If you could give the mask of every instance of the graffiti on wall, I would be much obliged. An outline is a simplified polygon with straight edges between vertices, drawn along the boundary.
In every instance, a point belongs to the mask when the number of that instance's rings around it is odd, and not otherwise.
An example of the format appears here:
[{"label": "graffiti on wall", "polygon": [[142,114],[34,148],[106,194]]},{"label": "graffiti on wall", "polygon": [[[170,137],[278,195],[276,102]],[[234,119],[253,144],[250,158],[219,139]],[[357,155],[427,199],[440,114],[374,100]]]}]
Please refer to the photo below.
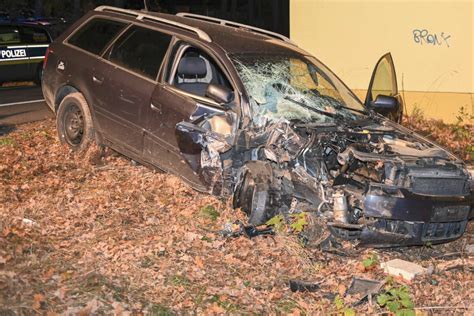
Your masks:
[{"label": "graffiti on wall", "polygon": [[444,32],[439,33],[439,34],[428,31],[430,30],[424,29],[414,29],[413,32],[413,38],[414,42],[420,45],[424,45],[443,46],[450,47],[449,39],[451,38],[451,35],[449,35]]}]

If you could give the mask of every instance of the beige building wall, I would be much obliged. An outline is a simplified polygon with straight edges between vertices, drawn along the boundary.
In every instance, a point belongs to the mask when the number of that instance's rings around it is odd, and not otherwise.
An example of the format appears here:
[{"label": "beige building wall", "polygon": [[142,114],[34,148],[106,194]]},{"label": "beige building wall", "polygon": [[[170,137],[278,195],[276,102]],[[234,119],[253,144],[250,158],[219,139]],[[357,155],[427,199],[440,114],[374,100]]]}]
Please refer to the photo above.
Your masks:
[{"label": "beige building wall", "polygon": [[384,53],[391,52],[397,72],[399,89],[404,96],[408,114],[412,112],[414,107],[420,108],[426,116],[454,123],[462,106],[469,113],[474,115],[474,27],[473,23],[474,11],[474,0],[437,1],[433,0],[404,1],[400,0],[330,0],[290,0],[290,37],[301,47],[314,55],[328,66],[363,99],[375,64]]}]

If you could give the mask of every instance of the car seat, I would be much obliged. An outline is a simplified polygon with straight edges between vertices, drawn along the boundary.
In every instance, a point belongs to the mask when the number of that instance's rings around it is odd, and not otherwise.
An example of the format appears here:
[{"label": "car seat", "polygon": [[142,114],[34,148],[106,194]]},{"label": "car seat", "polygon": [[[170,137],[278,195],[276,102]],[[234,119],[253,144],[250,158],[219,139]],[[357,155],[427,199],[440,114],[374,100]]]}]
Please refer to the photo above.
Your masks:
[{"label": "car seat", "polygon": [[200,82],[199,80],[205,78],[207,74],[207,69],[205,61],[201,57],[195,56],[186,56],[181,59],[178,66],[177,75],[180,80],[180,82],[176,84],[176,87],[187,92],[198,95],[204,97],[209,83],[204,82]]}]

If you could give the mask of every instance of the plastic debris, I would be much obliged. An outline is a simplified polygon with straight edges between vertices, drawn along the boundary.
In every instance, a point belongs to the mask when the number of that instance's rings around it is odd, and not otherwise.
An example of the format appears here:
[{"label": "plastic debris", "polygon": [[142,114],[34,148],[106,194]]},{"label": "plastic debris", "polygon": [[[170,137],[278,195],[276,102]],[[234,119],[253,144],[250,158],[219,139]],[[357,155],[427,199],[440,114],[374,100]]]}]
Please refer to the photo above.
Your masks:
[{"label": "plastic debris", "polygon": [[36,221],[30,220],[32,219],[23,218],[22,221],[22,223],[26,225],[27,226],[31,226],[29,227],[36,226],[38,225]]},{"label": "plastic debris", "polygon": [[406,280],[410,281],[416,277],[414,276],[421,275],[427,273],[427,269],[426,269],[419,265],[411,262],[399,259],[395,259],[381,264],[381,268],[385,270],[384,271],[390,275],[396,276],[400,276]]}]

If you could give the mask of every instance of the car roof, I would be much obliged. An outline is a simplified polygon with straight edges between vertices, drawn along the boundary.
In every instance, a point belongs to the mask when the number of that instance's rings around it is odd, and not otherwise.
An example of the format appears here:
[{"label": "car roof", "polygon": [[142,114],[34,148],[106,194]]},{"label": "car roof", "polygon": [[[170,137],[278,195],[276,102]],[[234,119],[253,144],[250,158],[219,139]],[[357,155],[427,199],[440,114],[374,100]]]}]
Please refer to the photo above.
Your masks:
[{"label": "car roof", "polygon": [[[218,45],[225,51],[230,54],[262,53],[281,54],[297,53],[307,55],[309,54],[293,44],[271,36],[264,35],[242,27],[241,28],[223,25],[214,22],[210,22],[195,18],[148,11],[126,10],[139,14],[144,14],[179,23],[196,28],[206,33],[211,39],[214,44]],[[120,12],[112,12],[116,14]]]}]

